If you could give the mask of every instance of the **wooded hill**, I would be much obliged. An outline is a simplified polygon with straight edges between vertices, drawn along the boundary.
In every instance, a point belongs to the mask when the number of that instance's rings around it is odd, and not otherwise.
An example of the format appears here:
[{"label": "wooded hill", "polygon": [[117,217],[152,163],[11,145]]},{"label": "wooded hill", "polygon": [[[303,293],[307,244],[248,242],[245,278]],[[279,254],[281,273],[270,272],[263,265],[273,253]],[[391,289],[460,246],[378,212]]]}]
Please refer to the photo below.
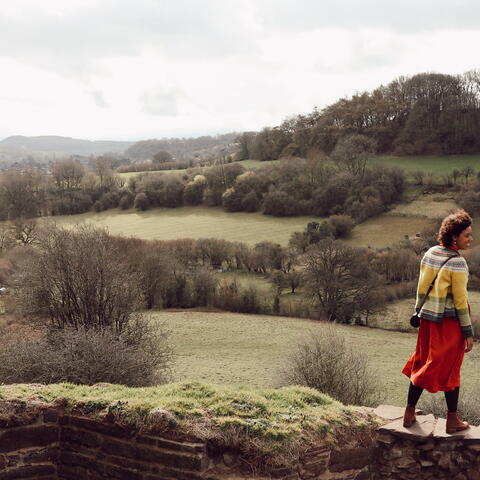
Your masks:
[{"label": "wooded hill", "polygon": [[261,160],[270,160],[285,156],[296,156],[305,157],[310,150],[317,150],[329,154],[334,148],[339,138],[352,134],[363,134],[375,140],[378,152],[402,155],[436,155],[480,152],[480,71],[470,71],[460,75],[449,75],[437,73],[422,73],[409,77],[401,76],[385,86],[381,86],[372,91],[356,94],[349,98],[344,98],[320,110],[316,108],[310,113],[289,118],[280,125],[272,128],[268,127],[257,133],[245,133],[240,136],[240,150],[237,159],[253,158]]},{"label": "wooded hill", "polygon": [[85,155],[98,155],[110,152],[121,153],[134,142],[120,141],[94,141],[58,136],[38,136],[30,137],[18,135],[6,138],[0,141],[0,149],[6,151],[9,149],[13,151],[18,150],[22,150],[24,154],[29,153],[33,154],[41,152],[49,153]]},{"label": "wooded hill", "polygon": [[152,159],[159,151],[166,151],[172,155],[177,161],[198,156],[201,157],[207,155],[218,155],[222,152],[231,153],[232,146],[239,133],[227,133],[227,134],[211,136],[204,136],[192,138],[174,138],[152,139],[137,142],[125,151],[125,155],[134,160],[143,160]]}]

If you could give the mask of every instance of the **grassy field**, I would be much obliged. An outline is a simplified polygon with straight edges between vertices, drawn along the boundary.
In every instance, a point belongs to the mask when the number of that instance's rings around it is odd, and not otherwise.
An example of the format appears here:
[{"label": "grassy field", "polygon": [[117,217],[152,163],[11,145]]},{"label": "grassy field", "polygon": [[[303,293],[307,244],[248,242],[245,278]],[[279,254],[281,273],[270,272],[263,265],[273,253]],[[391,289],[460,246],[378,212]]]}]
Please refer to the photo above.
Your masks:
[{"label": "grassy field", "polygon": [[[282,317],[228,313],[178,312],[161,311],[153,313],[154,318],[165,325],[171,332],[171,339],[176,349],[177,354],[174,380],[198,380],[222,384],[249,385],[260,387],[270,387],[282,385],[282,366],[299,342],[309,338],[323,324],[311,320]],[[404,364],[415,348],[416,333],[404,333],[380,329],[339,325],[337,327],[353,345],[367,353],[385,385],[386,402],[397,405],[403,405],[409,380],[400,372]],[[466,357],[463,369],[463,382],[467,390],[480,382],[480,372],[477,367],[478,355],[475,351]]]},{"label": "grassy field", "polygon": [[260,213],[247,213],[243,212],[227,213],[222,208],[204,207],[182,207],[173,209],[154,209],[143,212],[132,210],[123,211],[118,209],[97,213],[92,212],[76,215],[52,217],[42,220],[46,222],[52,221],[60,225],[71,225],[87,222],[99,227],[105,227],[114,235],[134,236],[149,240],[153,239],[166,240],[180,238],[203,238],[212,237],[221,238],[232,241],[241,241],[251,245],[266,240],[286,245],[292,232],[303,230],[309,221],[319,221],[317,217],[296,217],[282,218],[265,216]]},{"label": "grassy field", "polygon": [[[414,331],[409,324],[409,319],[414,309],[414,305],[415,303],[413,299],[404,299],[389,305],[388,304],[384,313],[373,316],[369,321],[370,326],[374,327],[399,331]],[[469,291],[469,301],[472,311],[472,315],[475,317],[480,315],[480,292],[474,291]]]},{"label": "grassy field", "polygon": [[466,166],[471,166],[476,170],[480,170],[480,155],[455,155],[451,156],[415,156],[409,157],[381,156],[376,158],[374,162],[380,162],[388,165],[401,167],[407,170],[423,170],[426,172],[432,171],[436,174],[442,174],[449,173],[454,169],[460,170]]},{"label": "grassy field", "polygon": [[421,231],[429,223],[429,219],[422,217],[405,216],[393,215],[386,213],[370,219],[354,227],[350,236],[345,242],[353,246],[359,246],[375,248],[382,248],[390,246],[399,242],[404,239],[407,234],[410,237]]},{"label": "grassy field", "polygon": [[[382,248],[393,245],[404,239],[407,234],[410,238],[420,232],[435,219],[443,217],[458,207],[451,194],[435,194],[419,195],[414,193],[407,199],[412,200],[398,205],[389,211],[376,217],[367,220],[353,229],[352,234],[347,240],[350,245],[369,246],[373,248]],[[477,239],[474,244],[479,244]]]},{"label": "grassy field", "polygon": [[163,173],[167,174],[180,173],[184,173],[188,170],[186,169],[174,169],[170,170],[163,170],[151,171],[131,172],[117,173],[117,175],[121,178],[125,180],[127,180],[132,177],[136,176],[140,174],[149,173],[154,174]]},{"label": "grassy field", "polygon": [[[188,169],[175,169],[171,170],[163,170],[151,171],[135,172],[131,172],[117,173],[117,175],[126,180],[131,177],[138,175],[142,173],[181,173],[179,174],[186,173]],[[277,162],[277,160],[268,161],[264,161],[254,160],[249,159],[247,160],[243,160],[235,163],[243,166],[247,169],[254,169],[264,165],[273,164]],[[211,167],[192,167],[195,168],[207,169]]]}]

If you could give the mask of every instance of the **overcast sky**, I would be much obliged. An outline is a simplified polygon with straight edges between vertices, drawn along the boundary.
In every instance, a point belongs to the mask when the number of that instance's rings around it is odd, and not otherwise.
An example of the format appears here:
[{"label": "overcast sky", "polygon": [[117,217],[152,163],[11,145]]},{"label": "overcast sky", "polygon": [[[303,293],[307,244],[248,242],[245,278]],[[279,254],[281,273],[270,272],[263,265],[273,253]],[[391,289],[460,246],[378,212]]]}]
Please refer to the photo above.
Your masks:
[{"label": "overcast sky", "polygon": [[134,140],[175,136],[195,136],[257,129],[278,124],[288,116],[311,111],[316,106],[321,107],[359,91],[370,90],[399,76],[428,71],[457,74],[478,67],[480,36],[480,2],[475,0],[113,0],[16,0],[2,3],[0,14],[0,139],[12,135],[59,135],[92,139]]}]

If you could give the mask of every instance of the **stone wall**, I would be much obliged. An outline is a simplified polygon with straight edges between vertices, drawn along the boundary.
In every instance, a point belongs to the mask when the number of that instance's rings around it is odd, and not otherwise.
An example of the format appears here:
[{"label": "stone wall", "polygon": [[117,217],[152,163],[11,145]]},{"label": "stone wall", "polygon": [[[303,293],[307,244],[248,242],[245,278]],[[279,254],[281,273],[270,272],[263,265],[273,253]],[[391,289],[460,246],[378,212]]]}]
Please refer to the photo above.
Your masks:
[{"label": "stone wall", "polygon": [[[253,477],[251,469],[235,451],[211,451],[206,443],[192,439],[176,440],[159,436],[142,434],[117,424],[71,414],[44,404],[28,405],[22,402],[9,403],[9,408],[13,406],[14,414],[0,420],[0,480],[80,480],[84,479],[95,480],[105,479],[120,480],[212,480],[233,476]],[[313,447],[303,452],[298,463],[288,468],[269,468],[267,476],[291,480],[365,480],[369,478],[368,470],[374,449],[354,445],[339,449],[322,446]]]},{"label": "stone wall", "polygon": [[[0,480],[98,480],[102,479],[123,480],[208,480],[236,477],[253,478],[258,477],[234,450],[214,451],[206,443],[190,438],[175,439],[141,433],[127,428],[106,419],[102,421],[87,417],[64,412],[61,407],[53,408],[48,404],[0,401],[0,413],[8,408],[12,415],[0,415]],[[265,468],[269,477],[290,480],[394,480],[420,479],[480,480],[480,427],[473,427],[466,431],[451,435],[445,434],[445,419],[436,419],[431,415],[419,415],[417,423],[410,429],[402,428],[402,408],[383,406],[374,411],[385,424],[379,428],[377,437],[368,445],[348,444],[348,437],[343,447],[313,446],[300,454],[299,462],[287,468]]]},{"label": "stone wall", "polygon": [[480,427],[471,426],[468,430],[450,435],[446,433],[446,419],[437,419],[432,415],[417,415],[417,422],[409,429],[404,428],[402,418],[397,419],[381,427],[378,434],[376,452],[373,464],[375,472],[372,476],[372,480],[401,480],[418,479],[427,480],[431,479],[440,480],[480,480]]},{"label": "stone wall", "polygon": [[[58,423],[58,416],[56,410],[46,408],[42,409],[35,405],[27,406],[22,402],[9,402],[8,409],[14,413],[6,417],[2,416],[0,420],[0,480],[14,480],[21,479],[50,480],[57,479],[57,464],[59,456],[59,437],[60,429]],[[0,412],[6,406],[4,401],[0,406]]]}]

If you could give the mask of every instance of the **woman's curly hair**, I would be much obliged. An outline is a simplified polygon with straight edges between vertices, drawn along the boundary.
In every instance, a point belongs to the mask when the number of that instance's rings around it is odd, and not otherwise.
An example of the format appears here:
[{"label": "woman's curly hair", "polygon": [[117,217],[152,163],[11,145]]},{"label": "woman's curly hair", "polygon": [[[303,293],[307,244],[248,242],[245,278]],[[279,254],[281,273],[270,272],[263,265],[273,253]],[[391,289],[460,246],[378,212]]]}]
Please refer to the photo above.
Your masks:
[{"label": "woman's curly hair", "polygon": [[451,247],[453,244],[453,236],[458,236],[461,232],[467,228],[472,225],[472,220],[469,214],[465,210],[461,209],[452,213],[443,219],[441,226],[439,230],[437,239],[440,244],[446,247]]}]

